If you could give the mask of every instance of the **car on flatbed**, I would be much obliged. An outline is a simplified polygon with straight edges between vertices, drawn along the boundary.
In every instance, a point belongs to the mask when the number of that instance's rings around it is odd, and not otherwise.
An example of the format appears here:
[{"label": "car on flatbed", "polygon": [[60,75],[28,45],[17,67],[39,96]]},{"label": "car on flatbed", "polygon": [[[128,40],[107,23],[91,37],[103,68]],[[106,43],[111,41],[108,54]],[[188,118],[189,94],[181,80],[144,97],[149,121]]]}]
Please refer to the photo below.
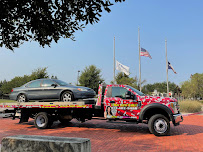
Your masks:
[{"label": "car on flatbed", "polygon": [[19,102],[26,102],[32,100],[46,100],[51,101],[55,100],[67,102],[76,100],[78,99],[93,98],[96,94],[94,90],[89,88],[80,86],[76,86],[72,85],[60,80],[56,79],[38,79],[29,82],[20,87],[12,89],[12,91],[10,95],[10,99],[15,100],[17,100]]}]

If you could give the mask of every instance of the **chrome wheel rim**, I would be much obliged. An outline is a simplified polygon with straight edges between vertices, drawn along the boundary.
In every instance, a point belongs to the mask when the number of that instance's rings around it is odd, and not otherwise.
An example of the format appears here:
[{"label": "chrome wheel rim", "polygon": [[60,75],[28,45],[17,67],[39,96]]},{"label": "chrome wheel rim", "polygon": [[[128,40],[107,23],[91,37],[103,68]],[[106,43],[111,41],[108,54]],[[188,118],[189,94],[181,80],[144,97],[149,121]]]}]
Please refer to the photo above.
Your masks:
[{"label": "chrome wheel rim", "polygon": [[63,96],[63,101],[66,102],[71,101],[71,94],[69,93],[65,93]]},{"label": "chrome wheel rim", "polygon": [[18,98],[18,102],[25,102],[26,100],[26,99],[25,95],[20,95]]},{"label": "chrome wheel rim", "polygon": [[36,122],[37,126],[39,127],[43,127],[45,124],[45,118],[44,117],[40,115],[40,116],[37,117]]},{"label": "chrome wheel rim", "polygon": [[167,122],[163,119],[159,118],[161,119],[157,119],[154,124],[154,128],[156,132],[162,134],[160,133],[165,133],[167,129]]}]

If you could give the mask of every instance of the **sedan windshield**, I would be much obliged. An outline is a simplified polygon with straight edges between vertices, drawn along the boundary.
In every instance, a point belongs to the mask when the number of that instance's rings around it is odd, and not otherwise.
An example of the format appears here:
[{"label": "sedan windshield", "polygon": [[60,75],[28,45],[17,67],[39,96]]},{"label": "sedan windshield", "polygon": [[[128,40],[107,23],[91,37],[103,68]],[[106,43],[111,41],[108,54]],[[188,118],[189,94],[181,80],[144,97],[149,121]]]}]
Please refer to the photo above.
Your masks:
[{"label": "sedan windshield", "polygon": [[132,90],[138,94],[138,95],[142,96],[146,95],[145,94],[132,87],[127,85],[126,87]]},{"label": "sedan windshield", "polygon": [[72,86],[72,85],[60,80],[52,80],[61,86]]}]

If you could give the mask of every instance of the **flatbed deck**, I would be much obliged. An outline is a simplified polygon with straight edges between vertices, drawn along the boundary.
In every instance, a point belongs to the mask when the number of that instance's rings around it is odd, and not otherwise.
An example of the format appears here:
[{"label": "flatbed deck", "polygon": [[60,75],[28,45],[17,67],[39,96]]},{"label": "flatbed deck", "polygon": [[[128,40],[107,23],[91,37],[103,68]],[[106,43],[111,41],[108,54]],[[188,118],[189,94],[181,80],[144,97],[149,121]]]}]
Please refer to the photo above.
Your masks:
[{"label": "flatbed deck", "polygon": [[[33,102],[22,102],[4,103],[0,103],[0,113],[4,113],[3,114],[0,116],[5,118],[8,117],[12,117],[13,119],[18,118],[20,119],[19,123],[26,122],[28,122],[28,119],[31,118],[35,119],[35,126],[40,129],[46,128],[51,126],[53,122],[54,121],[59,120],[64,123],[65,120],[67,122],[74,118],[78,119],[78,120],[83,122],[87,119],[91,119],[93,114],[93,111],[95,111],[95,102],[92,103],[94,104],[90,104],[90,101],[94,101],[93,98],[92,100],[88,100],[88,104],[87,105],[87,100],[81,100],[69,102],[41,102],[37,101]],[[43,127],[38,126],[39,124],[38,119],[41,121],[41,116],[45,122],[45,118],[46,120],[46,125]],[[44,122],[40,122],[40,124],[43,124]],[[5,113],[8,113],[7,116]]]},{"label": "flatbed deck", "polygon": [[18,102],[12,103],[0,103],[0,108],[2,109],[6,109],[4,110],[8,109],[13,108],[11,109],[16,108],[20,108],[18,109],[25,108],[93,108],[93,105],[95,104],[85,104],[85,102],[83,101],[77,101],[75,102],[33,102],[17,103]]}]

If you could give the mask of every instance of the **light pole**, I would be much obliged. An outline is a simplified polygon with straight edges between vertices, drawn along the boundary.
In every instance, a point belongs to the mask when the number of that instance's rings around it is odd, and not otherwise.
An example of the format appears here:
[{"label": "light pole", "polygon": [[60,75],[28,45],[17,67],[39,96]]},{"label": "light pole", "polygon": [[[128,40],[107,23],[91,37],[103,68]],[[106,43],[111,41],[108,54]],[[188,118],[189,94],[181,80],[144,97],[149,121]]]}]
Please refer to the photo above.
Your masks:
[{"label": "light pole", "polygon": [[78,75],[77,80],[77,84],[78,86],[79,76],[80,70],[78,70]]}]

